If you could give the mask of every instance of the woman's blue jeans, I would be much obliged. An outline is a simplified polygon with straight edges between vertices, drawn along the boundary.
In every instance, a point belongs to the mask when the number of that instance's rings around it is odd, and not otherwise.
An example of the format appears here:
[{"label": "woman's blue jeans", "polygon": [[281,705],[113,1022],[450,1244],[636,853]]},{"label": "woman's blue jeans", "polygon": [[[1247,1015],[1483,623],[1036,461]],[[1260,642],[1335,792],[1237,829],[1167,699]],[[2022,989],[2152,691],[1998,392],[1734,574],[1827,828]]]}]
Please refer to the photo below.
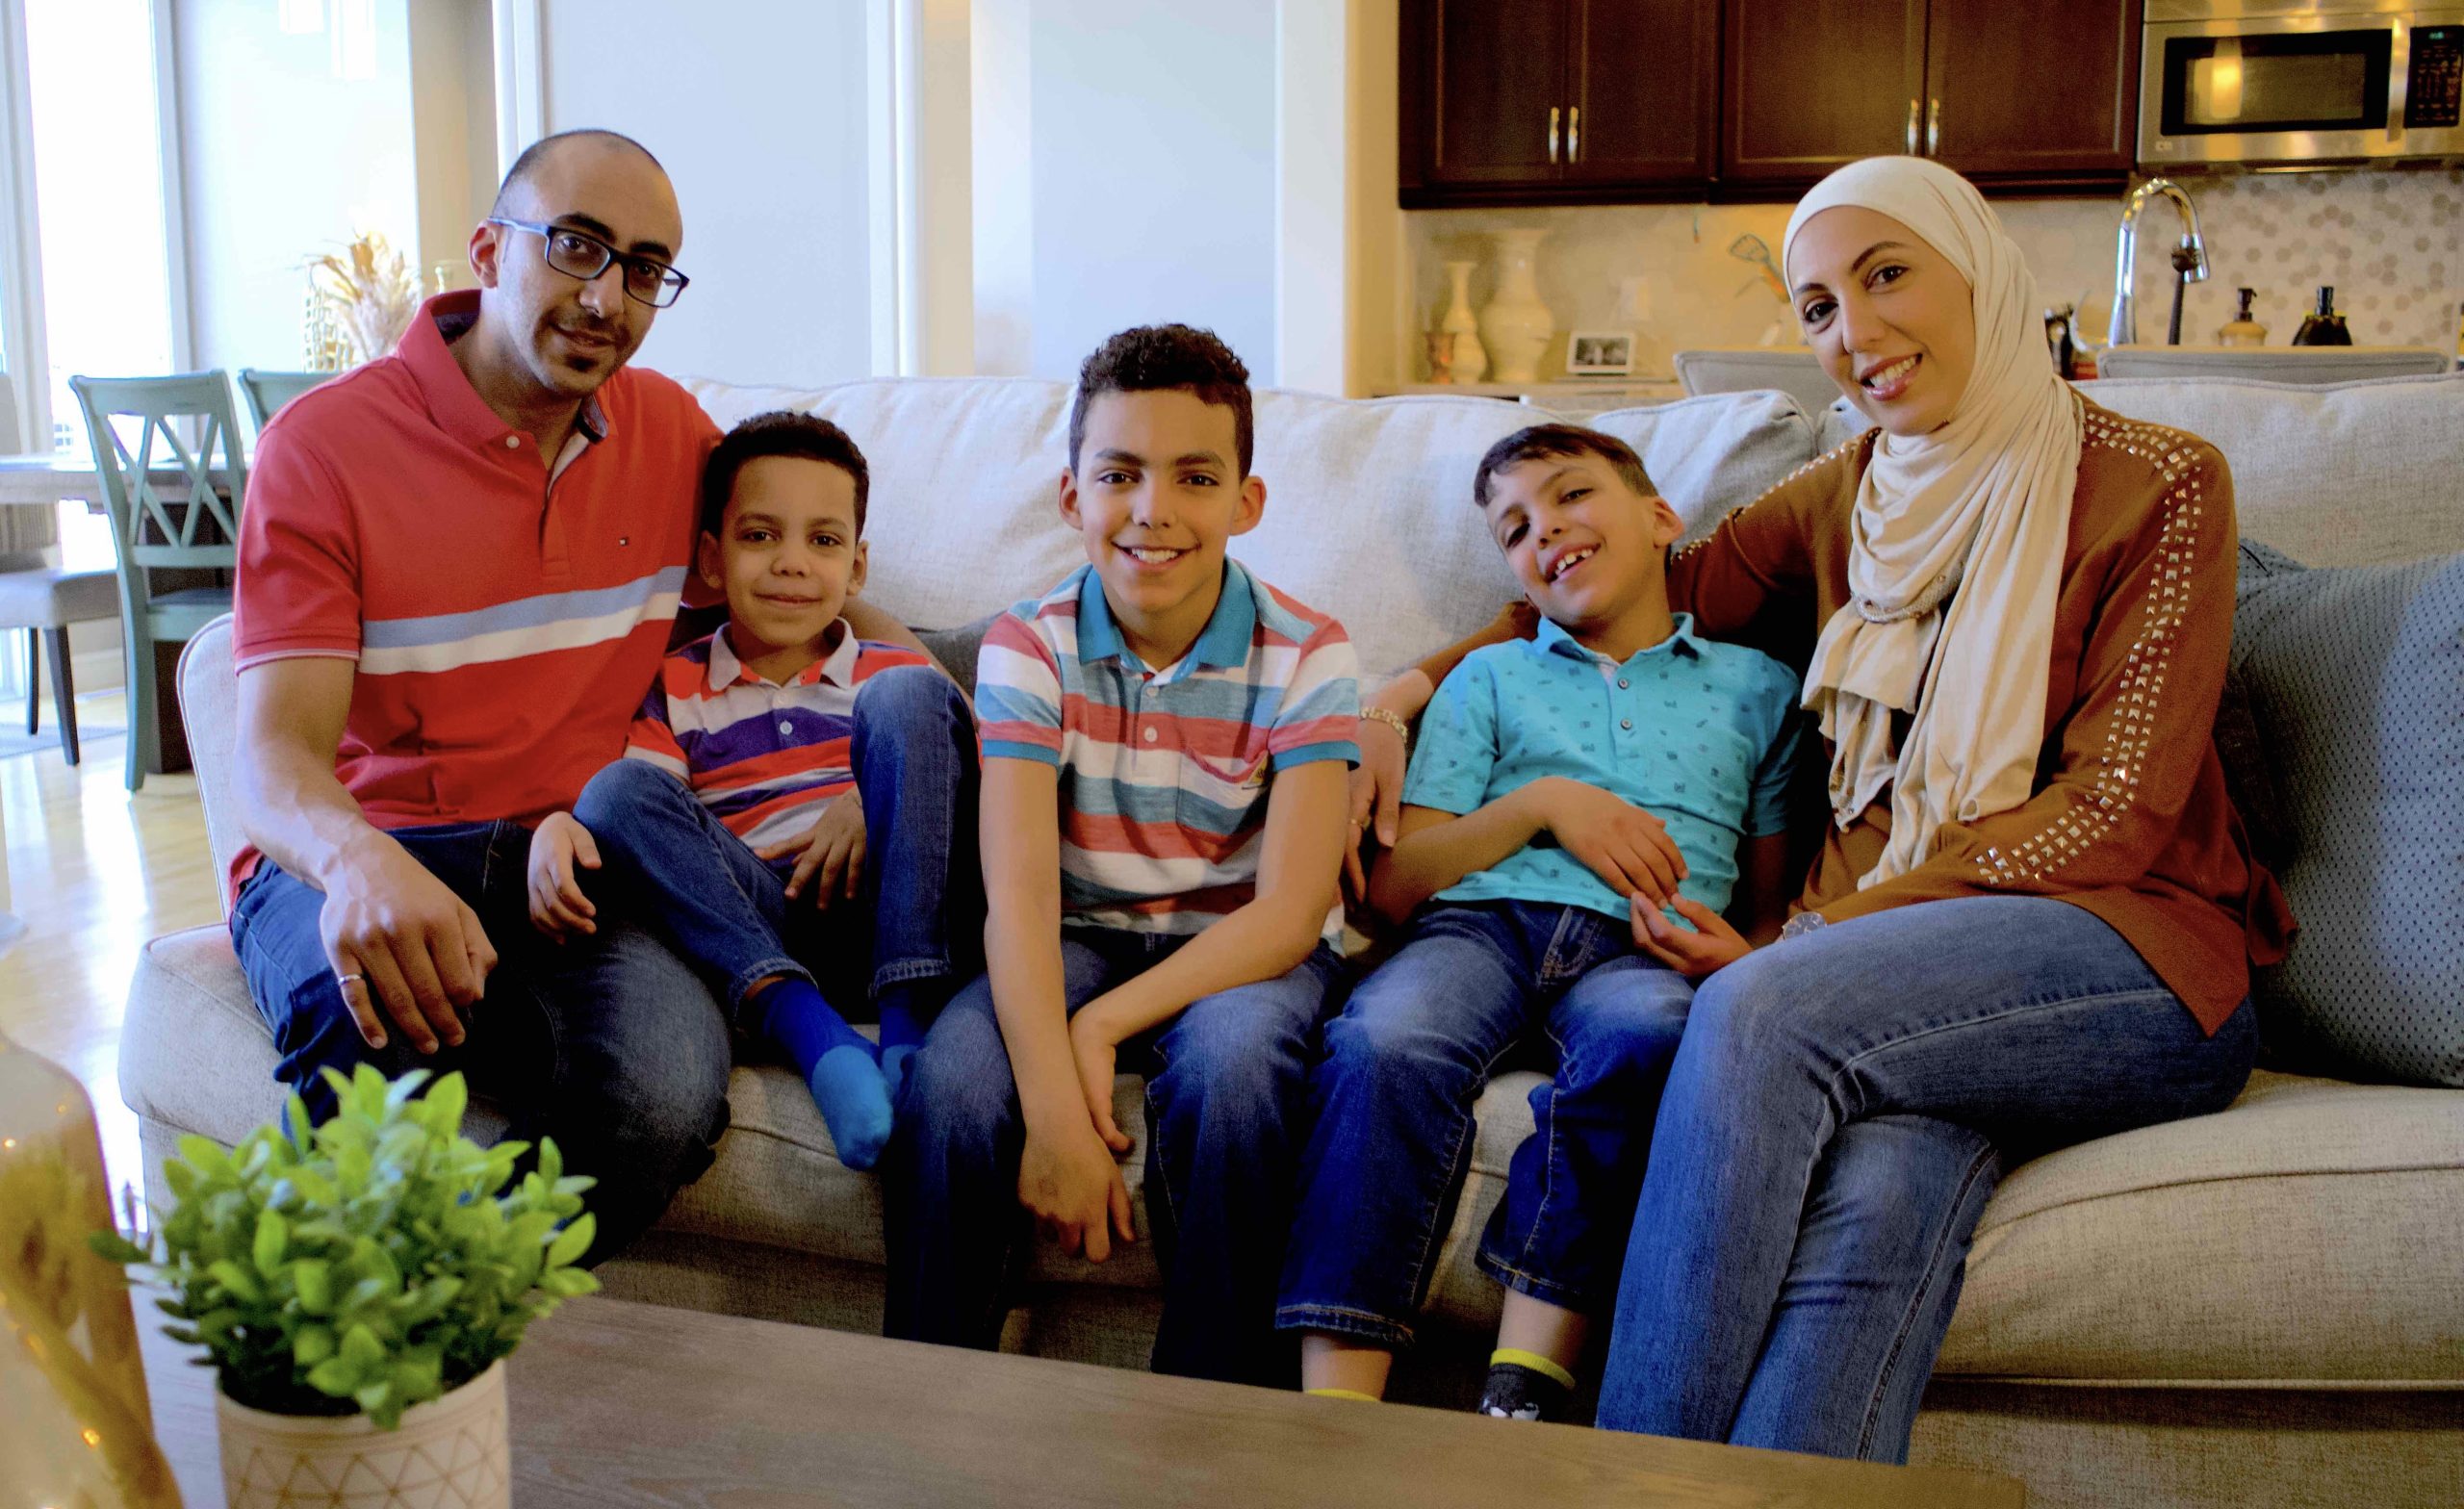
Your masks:
[{"label": "woman's blue jeans", "polygon": [[2210,1036],[2119,935],[2089,912],[2052,899],[1988,897],[1929,902],[1852,920],[1759,950],[1701,985],[1663,1095],[1619,1292],[1597,1419],[1603,1427],[1841,1456],[1904,1461],[1916,1411],[1958,1297],[1968,1240],[2004,1164],[2072,1143],[2226,1107],[2245,1084],[2256,1047],[2255,1016],[2246,1003]]}]

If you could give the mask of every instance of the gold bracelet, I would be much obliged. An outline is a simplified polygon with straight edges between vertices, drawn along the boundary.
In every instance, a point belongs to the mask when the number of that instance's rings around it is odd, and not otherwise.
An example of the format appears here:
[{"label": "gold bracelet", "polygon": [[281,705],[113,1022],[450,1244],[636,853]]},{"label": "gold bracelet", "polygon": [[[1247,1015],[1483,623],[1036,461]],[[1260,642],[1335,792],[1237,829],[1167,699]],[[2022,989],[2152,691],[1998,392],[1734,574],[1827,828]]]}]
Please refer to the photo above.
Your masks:
[{"label": "gold bracelet", "polygon": [[1360,715],[1363,719],[1376,721],[1391,728],[1408,751],[1412,732],[1408,724],[1400,715],[1386,707],[1374,705],[1364,705]]}]

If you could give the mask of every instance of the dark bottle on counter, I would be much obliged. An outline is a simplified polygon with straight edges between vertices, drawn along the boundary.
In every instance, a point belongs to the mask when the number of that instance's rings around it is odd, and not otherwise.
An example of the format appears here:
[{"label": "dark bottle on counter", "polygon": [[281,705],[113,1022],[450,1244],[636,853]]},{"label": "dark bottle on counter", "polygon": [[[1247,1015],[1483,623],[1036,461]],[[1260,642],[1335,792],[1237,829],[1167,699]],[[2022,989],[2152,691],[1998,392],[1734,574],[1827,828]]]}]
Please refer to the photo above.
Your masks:
[{"label": "dark bottle on counter", "polygon": [[2350,345],[2352,342],[2345,319],[2334,311],[2334,286],[2322,286],[2319,291],[2317,311],[2305,317],[2291,342],[2296,345]]}]

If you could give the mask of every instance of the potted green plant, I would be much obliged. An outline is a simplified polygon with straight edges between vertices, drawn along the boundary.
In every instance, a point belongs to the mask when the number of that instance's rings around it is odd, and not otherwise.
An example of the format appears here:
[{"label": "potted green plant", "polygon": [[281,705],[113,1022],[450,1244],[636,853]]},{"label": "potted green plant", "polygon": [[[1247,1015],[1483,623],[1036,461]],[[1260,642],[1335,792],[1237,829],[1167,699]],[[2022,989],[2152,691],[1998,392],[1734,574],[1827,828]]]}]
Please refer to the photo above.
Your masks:
[{"label": "potted green plant", "polygon": [[230,1150],[191,1135],[163,1172],[175,1203],[160,1217],[151,1251],[115,1234],[96,1234],[95,1248],[170,1292],[155,1303],[179,1322],[166,1334],[206,1349],[218,1376],[218,1405],[226,1492],[232,1509],[303,1502],[508,1504],[509,1471],[502,1364],[531,1321],[599,1284],[576,1266],[596,1232],[580,1195],[594,1181],[565,1174],[553,1140],[542,1139],[534,1166],[514,1178],[526,1144],[511,1140],[482,1149],[459,1134],[469,1095],[460,1074],[447,1074],[422,1098],[423,1069],[390,1082],[364,1064],[350,1080],[327,1070],[339,1099],[335,1114],[312,1128],[295,1094],[282,1125],[257,1128]]}]

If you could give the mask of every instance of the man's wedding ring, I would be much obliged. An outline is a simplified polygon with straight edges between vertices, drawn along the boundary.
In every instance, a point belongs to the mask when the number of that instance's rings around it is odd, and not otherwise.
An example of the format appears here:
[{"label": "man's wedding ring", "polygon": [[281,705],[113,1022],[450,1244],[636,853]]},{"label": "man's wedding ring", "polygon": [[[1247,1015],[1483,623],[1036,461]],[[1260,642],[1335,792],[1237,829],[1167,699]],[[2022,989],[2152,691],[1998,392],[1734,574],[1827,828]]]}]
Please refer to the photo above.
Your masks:
[{"label": "man's wedding ring", "polygon": [[347,973],[337,975],[338,986],[346,990],[348,986],[354,984],[365,985],[367,977],[362,973]]}]

